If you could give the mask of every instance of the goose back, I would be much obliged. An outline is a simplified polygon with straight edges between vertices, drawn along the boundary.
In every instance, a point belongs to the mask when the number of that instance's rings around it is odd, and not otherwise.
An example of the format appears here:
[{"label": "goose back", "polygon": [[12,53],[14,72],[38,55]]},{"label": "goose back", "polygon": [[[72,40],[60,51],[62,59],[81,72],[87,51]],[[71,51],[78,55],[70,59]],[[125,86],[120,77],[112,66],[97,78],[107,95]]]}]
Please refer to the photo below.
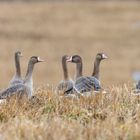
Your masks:
[{"label": "goose back", "polygon": [[13,95],[17,95],[18,99],[22,98],[20,99],[22,99],[23,96],[27,98],[30,98],[32,96],[32,92],[30,87],[29,87],[24,84],[20,83],[18,84],[17,84],[7,88],[7,89],[1,91],[0,94],[0,99],[6,99],[12,97]]},{"label": "goose back", "polygon": [[20,83],[19,84],[11,86],[6,89],[1,91],[0,94],[0,99],[6,99],[17,93],[18,96],[21,92],[21,95],[25,90],[25,85]]},{"label": "goose back", "polygon": [[99,80],[98,81],[95,77],[83,76],[79,78],[78,78],[75,83],[74,88],[76,92],[81,93],[93,91],[97,91],[101,90],[101,88]]}]

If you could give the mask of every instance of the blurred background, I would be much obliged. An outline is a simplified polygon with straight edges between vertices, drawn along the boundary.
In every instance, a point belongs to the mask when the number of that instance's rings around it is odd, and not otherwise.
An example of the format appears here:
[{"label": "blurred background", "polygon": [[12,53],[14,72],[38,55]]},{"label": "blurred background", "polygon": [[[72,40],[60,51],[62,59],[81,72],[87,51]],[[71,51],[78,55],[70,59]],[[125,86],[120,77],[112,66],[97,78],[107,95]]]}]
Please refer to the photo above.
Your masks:
[{"label": "blurred background", "polygon": [[[57,0],[53,1],[49,0],[35,1],[17,1],[10,0],[8,1],[0,1],[0,76],[1,80],[0,84],[0,88],[7,86],[8,81],[11,79],[15,71],[14,60],[14,51],[20,50],[23,54],[21,61],[22,73],[24,77],[27,68],[27,64],[30,56],[36,55],[46,60],[46,62],[37,64],[34,73],[34,83],[36,86],[44,84],[57,85],[58,82],[63,79],[63,76],[61,62],[61,57],[66,54],[70,55],[78,54],[83,57],[84,75],[91,75],[93,69],[93,65],[95,57],[98,52],[105,52],[110,58],[101,63],[101,72],[100,70],[101,81],[104,86],[109,86],[115,84],[121,84],[128,81],[133,82],[132,77],[132,71],[140,71],[140,5],[139,1],[114,1],[89,1],[85,0],[81,1]],[[75,64],[69,64],[70,74],[73,79],[75,70]]]}]

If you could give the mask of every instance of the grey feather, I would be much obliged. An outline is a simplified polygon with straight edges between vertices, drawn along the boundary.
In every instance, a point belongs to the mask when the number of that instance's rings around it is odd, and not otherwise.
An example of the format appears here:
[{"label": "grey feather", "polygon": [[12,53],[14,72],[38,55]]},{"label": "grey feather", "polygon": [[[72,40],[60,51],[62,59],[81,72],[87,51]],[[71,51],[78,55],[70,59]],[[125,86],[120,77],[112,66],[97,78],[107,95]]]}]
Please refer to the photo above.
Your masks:
[{"label": "grey feather", "polygon": [[140,80],[136,85],[136,89],[139,89],[140,91]]},{"label": "grey feather", "polygon": [[135,82],[139,82],[140,80],[140,72],[137,72],[137,71],[133,73],[132,76]]},{"label": "grey feather", "polygon": [[136,71],[137,72],[133,72],[132,76],[134,80],[136,83],[136,89],[139,90],[140,90],[140,72]]},{"label": "grey feather", "polygon": [[9,87],[6,89],[1,91],[0,94],[0,99],[5,99],[12,96],[13,95],[17,93],[18,94],[24,92],[25,88],[24,84],[16,84],[18,85],[14,85],[10,87]]},{"label": "grey feather", "polygon": [[16,72],[12,79],[11,79],[9,83],[9,87],[15,85],[19,83],[22,83],[23,85],[23,81],[21,77],[21,73],[20,62],[20,57],[22,56],[21,52],[17,51],[16,53],[15,51],[15,64]]},{"label": "grey feather", "polygon": [[59,91],[64,91],[64,92],[68,91],[72,89],[74,85],[74,81],[70,80],[66,80],[68,81],[61,81],[58,86],[57,89]]},{"label": "grey feather", "polygon": [[78,93],[82,93],[92,91],[96,90],[94,91],[99,91],[101,88],[99,80],[98,80],[94,77],[83,76],[79,78],[78,78],[75,83],[74,88]]},{"label": "grey feather", "polygon": [[9,87],[16,85],[21,83],[22,84],[25,82],[21,79],[15,76],[16,77],[13,77],[9,84]]}]

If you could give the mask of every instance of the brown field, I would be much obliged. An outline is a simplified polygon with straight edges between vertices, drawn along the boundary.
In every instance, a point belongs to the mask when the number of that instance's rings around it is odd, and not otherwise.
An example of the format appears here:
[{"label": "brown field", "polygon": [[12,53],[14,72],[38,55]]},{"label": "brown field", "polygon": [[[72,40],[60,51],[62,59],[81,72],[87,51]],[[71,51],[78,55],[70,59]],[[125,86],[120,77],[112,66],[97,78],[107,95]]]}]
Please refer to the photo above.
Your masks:
[{"label": "brown field", "polygon": [[[20,108],[13,104],[2,104],[0,111],[0,140],[7,140],[13,139],[22,140],[55,140],[59,139],[64,140],[90,140],[94,139],[101,140],[114,140],[112,139],[127,140],[140,139],[139,129],[140,123],[140,116],[139,97],[131,96],[131,90],[133,82],[132,77],[132,72],[136,70],[140,70],[140,12],[140,2],[127,2],[54,2],[20,3],[22,2],[12,3],[8,3],[6,2],[0,3],[0,66],[1,76],[0,88],[5,88],[13,75],[15,70],[14,67],[13,55],[16,50],[22,51],[24,57],[21,59],[23,75],[25,75],[28,60],[30,56],[37,55],[46,60],[44,63],[37,64],[34,73],[34,83],[35,87],[42,86],[46,88],[40,88],[35,92],[40,100],[38,104],[32,105],[28,103],[20,107]],[[63,79],[63,75],[61,65],[61,57],[65,54],[71,55],[78,54],[82,56],[84,65],[84,75],[91,75],[93,67],[93,62],[97,52],[105,52],[110,58],[101,63],[101,82],[104,88],[108,90],[108,94],[89,98],[82,98],[78,100],[62,99],[56,96],[52,95],[54,91],[52,91],[45,86],[47,85],[53,85],[54,88],[60,80]],[[69,67],[72,79],[74,77],[75,67],[72,63]]]}]

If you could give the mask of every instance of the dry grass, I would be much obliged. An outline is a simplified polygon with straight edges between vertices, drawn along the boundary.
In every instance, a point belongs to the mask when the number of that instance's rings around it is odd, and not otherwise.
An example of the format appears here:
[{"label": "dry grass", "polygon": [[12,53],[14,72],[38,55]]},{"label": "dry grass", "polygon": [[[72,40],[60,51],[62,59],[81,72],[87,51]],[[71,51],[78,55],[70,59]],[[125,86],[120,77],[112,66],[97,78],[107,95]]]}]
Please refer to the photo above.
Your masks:
[{"label": "dry grass", "polygon": [[30,139],[35,140],[41,140],[45,139],[50,140],[57,140],[58,138],[62,140],[72,139],[83,140],[102,139],[106,140],[111,139],[122,139],[126,140],[130,139],[139,139],[140,137],[139,131],[140,119],[140,100],[139,96],[133,96],[130,85],[124,85],[120,87],[110,87],[107,94],[102,94],[94,95],[90,97],[80,97],[79,99],[62,97],[54,94],[54,91],[47,90],[43,88],[38,88],[35,95],[39,98],[38,102],[34,103],[30,102],[26,103],[21,106],[17,106],[16,104],[5,103],[1,105],[0,118],[1,123],[0,128],[1,138],[2,140],[17,139],[26,140]]},{"label": "dry grass", "polygon": [[[140,2],[94,2],[96,3],[89,2],[57,2],[53,3],[49,2],[31,3],[9,3],[5,2],[0,4],[0,63],[1,79],[0,86],[1,88],[5,87],[12,76],[14,72],[13,57],[14,50],[21,50],[24,56],[21,61],[23,73],[25,73],[27,65],[28,58],[33,55],[38,55],[45,59],[47,63],[37,64],[34,72],[35,94],[39,100],[37,103],[28,102],[20,106],[15,103],[5,103],[0,106],[0,139],[3,140],[17,139],[24,140],[55,140],[59,139],[64,140],[90,140],[94,139],[101,140],[127,140],[140,139],[140,101],[139,97],[133,95],[131,90],[133,86],[132,82],[131,73],[133,69],[139,69],[140,51],[139,45],[140,43]],[[63,98],[54,94],[54,89],[57,84],[62,78],[61,62],[60,62],[62,55],[66,54],[70,55],[75,54],[79,54],[83,57],[84,67],[84,74],[89,75],[91,74],[93,66],[92,66],[96,53],[101,51],[105,52],[111,58],[108,60],[103,62],[101,66],[101,81],[108,93],[86,98],[75,99]],[[75,68],[72,64],[69,65],[71,75],[73,78]],[[48,84],[53,86],[48,86]]]}]

